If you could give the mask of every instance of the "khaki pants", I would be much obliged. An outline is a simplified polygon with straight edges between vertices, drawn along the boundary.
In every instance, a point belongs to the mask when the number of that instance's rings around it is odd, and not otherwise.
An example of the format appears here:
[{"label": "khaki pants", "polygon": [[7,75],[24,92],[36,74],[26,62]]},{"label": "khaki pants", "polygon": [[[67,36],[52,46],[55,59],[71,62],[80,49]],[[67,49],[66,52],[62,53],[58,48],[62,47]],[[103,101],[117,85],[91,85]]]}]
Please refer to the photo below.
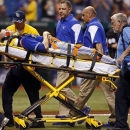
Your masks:
[{"label": "khaki pants", "polygon": [[104,94],[107,101],[108,106],[111,113],[111,114],[115,114],[115,94],[109,90],[109,88],[108,84],[105,83],[100,81],[96,80],[83,79],[82,83],[80,87],[80,91],[78,97],[75,102],[75,107],[81,110],[82,110],[85,104],[89,99],[93,92],[95,88],[95,87],[99,85],[101,88]]},{"label": "khaki pants", "polygon": [[[115,94],[109,90],[109,85],[105,83],[98,80],[83,79],[81,84],[78,97],[76,97],[76,96],[72,90],[71,89],[71,85],[69,85],[61,91],[65,96],[73,101],[75,101],[75,107],[81,110],[82,110],[92,94],[95,88],[95,87],[99,85],[101,88],[107,101],[108,106],[111,113],[111,114],[115,114]],[[59,85],[63,81],[68,78],[69,74],[69,73],[62,72],[58,72],[57,79],[57,84],[55,85]],[[76,115],[74,114],[73,113],[73,112],[65,106],[62,106],[64,105],[60,103],[59,106],[59,114],[62,115],[68,115],[69,111],[70,110],[71,115]]]},{"label": "khaki pants", "polygon": [[[64,96],[75,102],[75,101],[77,98],[77,96],[75,94],[71,89],[71,84],[70,84],[64,88],[60,91]],[[57,78],[56,85],[57,86],[60,84],[69,77],[69,73],[61,71],[60,70],[57,74]],[[59,103],[59,114],[62,115],[68,115],[68,114],[70,110],[70,109],[66,107],[66,106],[61,103]]]}]

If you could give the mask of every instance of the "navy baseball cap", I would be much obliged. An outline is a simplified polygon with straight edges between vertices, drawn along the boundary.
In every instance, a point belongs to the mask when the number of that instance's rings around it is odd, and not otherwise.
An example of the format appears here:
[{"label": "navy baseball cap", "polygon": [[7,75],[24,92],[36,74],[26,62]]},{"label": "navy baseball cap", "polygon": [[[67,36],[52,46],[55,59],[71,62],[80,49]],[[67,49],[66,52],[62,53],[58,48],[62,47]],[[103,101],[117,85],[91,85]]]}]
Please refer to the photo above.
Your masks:
[{"label": "navy baseball cap", "polygon": [[23,20],[25,20],[25,13],[24,12],[19,10],[20,11],[16,11],[13,17],[13,21],[11,22],[15,22],[22,23]]}]

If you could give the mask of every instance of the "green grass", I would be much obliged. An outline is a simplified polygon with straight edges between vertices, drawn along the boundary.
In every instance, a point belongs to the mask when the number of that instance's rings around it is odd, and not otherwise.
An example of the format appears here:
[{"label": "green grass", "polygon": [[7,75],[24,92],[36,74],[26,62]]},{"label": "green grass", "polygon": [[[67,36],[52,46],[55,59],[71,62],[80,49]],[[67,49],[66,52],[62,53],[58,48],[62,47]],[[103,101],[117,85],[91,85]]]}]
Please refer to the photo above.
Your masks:
[{"label": "green grass", "polygon": [[[99,88],[97,88],[94,92],[89,101],[88,100],[88,105],[91,106],[91,110],[94,111],[98,110],[102,111],[104,110],[108,110],[108,108],[105,97],[104,96],[101,89]],[[14,102],[13,103],[13,108],[14,112],[19,112],[19,113],[26,109],[30,104],[27,96],[24,90],[20,89],[18,89],[18,90],[15,94],[13,98]],[[77,124],[77,122],[75,127],[67,127],[69,126],[59,127],[53,126],[52,123],[45,123],[46,128],[43,129],[45,130],[85,130],[87,129],[84,123],[80,125]],[[49,112],[53,111],[58,112],[58,101],[56,99],[52,98],[46,103],[42,106],[42,110],[43,114],[47,112]],[[106,122],[108,121],[108,116],[97,116],[96,114],[95,119],[99,121]],[[46,93],[50,91],[47,89],[41,89],[40,92],[40,97],[41,97],[46,94]],[[12,127],[14,128],[10,128],[6,127],[5,130],[18,130],[18,128]],[[79,90],[74,88],[73,89],[76,94],[78,94]],[[0,111],[2,112],[3,111],[2,107],[0,107]],[[37,129],[35,128],[35,130],[43,130],[42,129],[42,128]],[[0,101],[0,106],[2,106],[1,99]],[[32,127],[28,130],[34,130]],[[106,130],[106,128],[102,128],[102,130]],[[0,91],[0,97],[1,95],[1,89]]]},{"label": "green grass", "polygon": [[[108,110],[108,106],[107,105],[106,100],[101,89],[99,88],[97,89],[96,89],[89,100],[87,104],[90,106],[91,106],[91,110]],[[21,89],[18,89],[18,90],[15,94],[13,98],[13,108],[14,112],[22,112],[24,110],[30,105],[29,102],[28,98],[25,91]],[[50,111],[58,111],[58,101],[56,99],[52,98],[49,101],[42,106],[42,110],[43,112]],[[49,90],[47,89],[41,89],[40,92],[40,97],[44,96],[48,91],[49,93]],[[77,95],[79,91],[79,89],[77,89],[73,88],[73,89],[76,94]],[[0,107],[0,111],[3,111],[2,107]],[[0,106],[2,106],[1,99],[0,101]],[[1,89],[0,91],[0,97],[1,95]]]}]

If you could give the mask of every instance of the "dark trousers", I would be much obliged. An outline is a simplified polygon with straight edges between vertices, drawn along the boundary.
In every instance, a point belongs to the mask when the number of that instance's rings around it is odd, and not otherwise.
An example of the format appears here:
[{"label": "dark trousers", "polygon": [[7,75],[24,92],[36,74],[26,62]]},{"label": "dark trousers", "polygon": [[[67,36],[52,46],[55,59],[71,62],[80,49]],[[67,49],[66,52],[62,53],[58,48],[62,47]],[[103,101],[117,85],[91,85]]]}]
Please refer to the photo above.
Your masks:
[{"label": "dark trousers", "polygon": [[5,116],[0,112],[0,124],[2,122]]},{"label": "dark trousers", "polygon": [[120,79],[118,81],[118,85],[117,83],[118,87],[116,93],[115,104],[115,108],[116,120],[115,127],[120,128],[128,128],[127,119],[128,119],[128,115],[130,104],[130,73],[129,71],[127,78],[125,78],[121,75],[120,74]]},{"label": "dark trousers", "polygon": [[[13,114],[12,108],[13,96],[14,94],[17,90],[21,84],[22,84],[29,98],[30,102],[31,105],[37,101],[39,100],[39,90],[41,87],[41,85],[39,81],[26,70],[22,67],[14,68],[16,67],[12,68],[11,68],[8,73],[6,77],[5,81],[2,88],[2,98],[3,108],[5,113],[4,115],[11,120],[12,118],[13,120],[12,112]],[[38,107],[34,110],[34,112],[37,118],[41,118],[42,117],[41,112],[41,108],[40,106]],[[18,104],[21,105],[23,104]]]}]

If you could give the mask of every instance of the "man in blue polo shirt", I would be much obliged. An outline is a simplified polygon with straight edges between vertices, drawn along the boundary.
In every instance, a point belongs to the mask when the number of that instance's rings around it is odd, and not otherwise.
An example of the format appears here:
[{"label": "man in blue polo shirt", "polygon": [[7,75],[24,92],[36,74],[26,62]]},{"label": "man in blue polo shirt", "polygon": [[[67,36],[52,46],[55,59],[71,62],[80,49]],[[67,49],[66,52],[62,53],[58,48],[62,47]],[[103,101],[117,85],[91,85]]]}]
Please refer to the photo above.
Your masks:
[{"label": "man in blue polo shirt", "polygon": [[[106,44],[106,39],[104,30],[101,24],[96,17],[96,13],[95,9],[91,6],[89,6],[85,8],[82,13],[82,18],[87,25],[86,28],[83,38],[83,42],[84,46],[91,48],[95,48],[99,53],[104,54],[108,54],[108,50]],[[104,94],[108,104],[110,112],[111,112],[111,116],[109,117],[109,121],[110,123],[115,121],[115,97],[114,93],[113,93],[109,90],[109,86],[107,84],[103,83],[100,81],[87,79],[83,79],[83,80],[80,87],[80,91],[78,97],[75,102],[75,106],[81,110],[82,110],[85,104],[88,100],[92,94],[96,86],[100,85],[101,88]],[[70,111],[71,116],[76,114],[72,111]]]},{"label": "man in blue polo shirt", "polygon": [[[59,14],[61,17],[62,18],[58,21],[56,29],[56,37],[60,40],[65,42],[69,42],[73,44],[82,44],[83,42],[83,35],[82,28],[80,24],[74,17],[71,13],[72,9],[72,6],[70,2],[65,0],[65,1],[60,2],[59,5]],[[60,91],[68,98],[73,101],[77,98],[75,94],[71,89],[71,85],[69,85]],[[69,77],[69,73],[61,71],[59,71],[57,75],[57,79],[56,86],[58,86],[60,84]],[[60,103],[59,110],[59,114],[62,115],[68,115],[69,111],[69,109],[67,107],[63,106],[64,105]],[[55,125],[60,125],[63,123],[52,123]]]}]

